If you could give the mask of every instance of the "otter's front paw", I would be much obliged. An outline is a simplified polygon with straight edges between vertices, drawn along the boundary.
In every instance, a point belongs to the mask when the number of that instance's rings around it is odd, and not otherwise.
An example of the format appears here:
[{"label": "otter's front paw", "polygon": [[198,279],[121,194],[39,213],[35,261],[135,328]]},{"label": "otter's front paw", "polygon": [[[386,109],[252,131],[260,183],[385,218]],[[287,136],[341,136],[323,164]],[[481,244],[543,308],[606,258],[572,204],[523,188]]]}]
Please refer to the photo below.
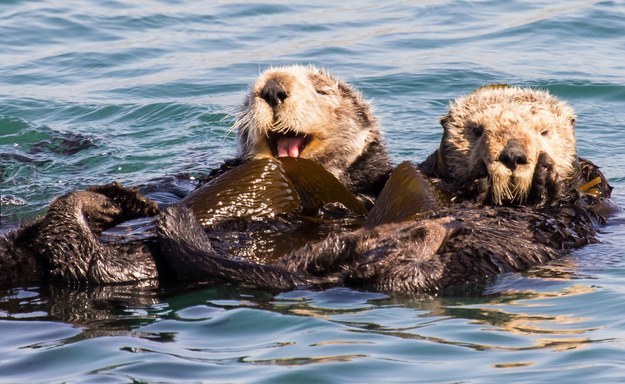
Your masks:
[{"label": "otter's front paw", "polygon": [[38,231],[47,235],[44,235],[54,240],[60,232],[69,232],[69,228],[75,228],[80,227],[84,229],[84,222],[93,233],[99,233],[104,230],[115,225],[120,222],[120,217],[122,213],[120,207],[111,199],[104,195],[91,191],[76,191],[61,196],[55,199],[50,205],[46,214],[42,217],[37,225]]},{"label": "otter's front paw", "polygon": [[479,179],[475,180],[474,185],[474,193],[476,197],[475,202],[479,204],[484,204],[491,194],[490,192],[491,185],[490,181],[487,176]]},{"label": "otter's front paw", "polygon": [[116,182],[104,185],[91,187],[86,190],[101,194],[112,200],[121,210],[120,219],[124,221],[142,217],[156,216],[160,211],[156,203],[144,197],[135,188],[127,188]]},{"label": "otter's front paw", "polygon": [[471,201],[477,204],[488,204],[491,193],[491,189],[490,182],[487,176],[485,176],[466,183],[456,188],[456,195],[463,201]]},{"label": "otter's front paw", "polygon": [[558,174],[555,168],[553,160],[544,152],[539,155],[535,170],[531,189],[529,197],[529,202],[539,208],[545,207],[557,200],[562,196],[563,186]]}]

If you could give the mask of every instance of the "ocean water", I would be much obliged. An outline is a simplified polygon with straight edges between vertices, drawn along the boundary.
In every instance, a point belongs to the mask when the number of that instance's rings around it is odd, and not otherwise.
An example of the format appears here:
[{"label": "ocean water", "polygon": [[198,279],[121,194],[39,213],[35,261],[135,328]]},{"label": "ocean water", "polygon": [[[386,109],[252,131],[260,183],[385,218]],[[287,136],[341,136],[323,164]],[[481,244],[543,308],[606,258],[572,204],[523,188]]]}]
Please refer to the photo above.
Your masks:
[{"label": "ocean water", "polygon": [[[0,230],[4,231],[43,212],[55,195],[116,180],[132,186],[181,171],[200,175],[235,154],[236,137],[230,130],[232,118],[248,87],[262,70],[274,65],[311,63],[325,68],[359,88],[375,105],[394,161],[421,161],[437,147],[442,131],[438,122],[452,99],[487,83],[506,83],[543,88],[568,101],[577,111],[578,152],[601,166],[614,187],[614,203],[625,204],[625,4],[617,1],[568,0],[484,1],[437,0],[417,1],[261,1],[257,2],[170,0],[119,1],[7,0],[0,2]],[[382,294],[338,288],[318,292],[296,291],[276,295],[233,287],[185,286],[156,290],[138,287],[106,287],[76,290],[45,286],[26,286],[0,290],[0,383],[119,383],[152,382],[262,383],[437,382],[621,382],[625,381],[625,290],[625,215],[618,213],[600,230],[601,243],[587,246],[550,265],[496,278],[480,296],[395,298]]]}]

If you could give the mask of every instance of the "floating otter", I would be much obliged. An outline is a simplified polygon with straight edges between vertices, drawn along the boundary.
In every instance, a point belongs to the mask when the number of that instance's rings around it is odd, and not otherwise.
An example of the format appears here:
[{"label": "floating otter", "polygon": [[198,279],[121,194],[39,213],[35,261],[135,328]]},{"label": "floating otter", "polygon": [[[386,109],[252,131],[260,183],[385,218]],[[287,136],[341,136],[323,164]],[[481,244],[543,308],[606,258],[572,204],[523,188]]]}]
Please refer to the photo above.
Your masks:
[{"label": "floating otter", "polygon": [[260,75],[252,87],[237,116],[234,126],[238,131],[239,155],[237,159],[226,162],[224,170],[248,160],[266,157],[301,157],[318,162],[353,192],[374,197],[380,192],[392,168],[381,134],[379,122],[373,113],[370,105],[357,90],[323,70],[310,66],[293,65],[268,69]]},{"label": "floating otter", "polygon": [[[223,173],[254,159],[273,157],[290,157],[310,159],[320,164],[370,207],[383,187],[392,169],[392,164],[383,141],[380,125],[369,102],[365,100],[359,91],[326,71],[312,66],[291,65],[272,68],[261,73],[250,89],[238,111],[232,129],[237,131],[238,151],[237,157],[227,160],[218,168],[201,177],[198,189]],[[168,203],[176,202],[190,193],[188,186],[180,185],[179,177],[168,177],[142,188],[141,192]],[[202,191],[194,191],[195,196],[202,195]]]},{"label": "floating otter", "polygon": [[[214,170],[207,180],[214,180],[225,172],[257,158],[269,157],[299,157],[317,161],[368,204],[382,188],[391,169],[391,163],[383,143],[377,118],[373,114],[370,106],[356,90],[326,72],[313,67],[291,66],[269,69],[258,78],[242,106],[234,125],[238,129],[239,157],[229,161],[220,169]],[[97,241],[103,228],[88,220],[95,212],[108,218],[110,224],[118,224],[130,218],[150,214],[129,206],[131,200],[138,204],[143,198],[134,190],[126,189],[118,185],[110,185],[62,196],[52,203],[48,212],[43,218],[0,239],[0,272],[1,282],[40,280],[44,279],[109,283],[114,281],[104,275],[99,278],[90,276],[99,269],[89,267],[95,259],[110,259],[111,274],[118,274],[118,281],[133,281],[161,276],[155,266],[161,264],[144,255],[153,251],[131,241],[117,245],[115,241],[104,244]],[[205,226],[213,222],[209,217],[214,216],[214,186],[206,183],[182,201],[194,209]],[[139,253],[137,268],[146,270],[144,275],[119,270],[115,267],[118,251],[123,253],[124,246],[130,254]],[[85,270],[75,273],[69,270],[65,279],[51,270],[56,263],[70,263],[71,258]],[[359,214],[367,212],[359,201],[350,201],[346,207]],[[84,255],[62,254],[64,248],[72,248],[71,242],[76,243],[73,247],[83,247]],[[241,206],[220,213],[236,220],[236,212]],[[171,192],[179,198],[188,194],[174,185]],[[47,241],[55,236],[61,237],[64,229],[68,235],[57,244]],[[240,245],[237,251],[261,253],[258,245],[242,251]],[[229,203],[242,204],[232,196],[238,191],[233,191],[229,197]],[[283,196],[293,200],[293,193],[289,192]],[[276,192],[280,186],[264,190]],[[299,206],[291,201],[290,209]],[[47,238],[46,231],[55,232]],[[122,201],[121,206],[110,200]],[[347,199],[337,199],[343,205]],[[310,207],[310,202],[304,202],[303,206]],[[16,268],[24,271],[13,274]],[[267,179],[268,184],[278,179]],[[250,243],[255,238],[247,236]],[[260,210],[253,213],[262,216]],[[239,243],[245,242],[239,235]],[[138,246],[130,251],[129,246]]]},{"label": "floating otter", "polygon": [[[485,87],[456,102],[443,122],[445,133],[439,149],[418,167],[433,179],[427,180],[409,164],[402,164],[390,178],[370,214],[368,225],[353,232],[334,234],[319,242],[309,244],[286,255],[271,265],[263,265],[216,256],[193,219],[193,213],[183,207],[169,207],[159,218],[159,233],[165,253],[181,278],[190,275],[193,279],[213,277],[223,281],[267,289],[283,290],[303,286],[348,285],[390,292],[434,293],[466,287],[502,272],[520,271],[554,259],[565,251],[596,241],[594,225],[604,219],[598,205],[610,196],[611,188],[603,175],[594,164],[576,156],[573,131],[574,115],[570,107],[544,92],[512,87]],[[404,212],[407,176],[413,178],[412,188],[419,203]],[[426,188],[428,182],[433,183],[434,191]]]},{"label": "floating otter", "polygon": [[[389,179],[378,200],[389,207],[375,208],[382,211],[363,228],[345,233],[337,233],[289,252],[273,263],[257,263],[233,257],[215,244],[199,224],[190,210],[182,205],[168,207],[157,216],[157,247],[133,246],[132,252],[140,256],[135,267],[142,270],[172,273],[176,280],[226,282],[275,291],[304,287],[323,287],[333,285],[347,285],[390,292],[434,293],[466,286],[502,272],[522,270],[558,257],[563,251],[595,241],[594,222],[602,217],[592,207],[601,194],[609,198],[610,189],[601,172],[589,162],[577,164],[574,172],[581,179],[600,179],[595,187],[601,193],[583,194],[559,174],[552,158],[542,151],[536,160],[525,206],[484,206],[468,201],[450,206],[435,199],[436,191],[426,187],[428,182],[410,163],[402,164]],[[52,227],[79,222],[68,241],[54,242],[67,234],[60,230],[48,232],[39,224],[23,229],[2,243],[17,260],[26,256],[32,248],[24,248],[27,238],[34,244],[57,249],[56,259],[30,262],[46,274],[49,269],[56,280],[100,283],[134,281],[157,274],[126,273],[119,268],[122,263],[134,263],[134,258],[121,255],[116,251],[117,244],[96,244],[84,249],[85,257],[60,252],[76,243],[91,244],[90,225],[96,234],[107,223],[112,224],[141,204],[141,196],[117,186],[105,186],[93,191],[105,196],[104,200],[79,192],[64,197],[72,204],[64,205],[66,214],[57,214],[52,209],[40,222]],[[406,207],[396,197],[409,192],[404,187],[407,179],[415,180],[417,204],[406,214],[395,214]],[[469,192],[481,180],[489,180],[482,174],[476,174],[475,179],[449,180]],[[492,188],[480,184],[479,197]],[[535,194],[542,203],[529,206]],[[513,196],[502,202],[509,205],[518,200]],[[105,271],[116,273],[120,278],[110,278]],[[440,160],[447,161],[445,152],[441,152]],[[164,280],[165,274],[156,276]]]},{"label": "floating otter", "polygon": [[[234,257],[204,231],[190,209],[182,205],[170,206],[157,215],[157,236],[134,241],[100,242],[99,237],[102,230],[126,220],[155,214],[158,208],[135,191],[114,184],[71,193],[55,200],[44,217],[0,239],[0,282],[11,285],[45,281],[96,284],[180,281],[216,281],[276,291],[307,287],[346,285],[395,293],[433,293],[469,287],[501,272],[522,270],[558,257],[563,251],[595,241],[594,222],[600,217],[588,206],[598,198],[592,195],[581,195],[577,189],[570,188],[557,201],[542,209],[527,207],[478,206],[468,202],[447,209],[432,198],[432,191],[405,187],[407,180],[414,180],[414,185],[423,186],[428,183],[410,163],[403,163],[391,176],[378,201],[388,201],[385,213],[377,214],[376,222],[352,232],[331,234],[324,240],[307,244],[270,263],[257,263]],[[415,203],[408,213],[401,199],[386,198],[416,190]]]},{"label": "floating otter", "polygon": [[[218,203],[231,214],[243,200],[232,204],[219,201],[215,194],[213,182],[215,178],[252,161],[265,158],[289,159],[294,158],[311,160],[321,165],[360,199],[366,208],[370,208],[393,168],[383,143],[379,123],[370,106],[358,91],[324,71],[311,66],[294,66],[271,68],[262,73],[253,85],[238,113],[234,126],[238,131],[239,154],[237,158],[226,162],[222,167],[214,171],[197,190],[182,199],[181,203],[191,208],[204,228],[215,234],[214,238],[235,236],[240,240],[232,251],[244,258],[262,263],[271,260],[282,254],[285,246],[301,246],[305,241],[315,241],[325,237],[326,231],[308,221],[296,220],[300,225],[288,226],[280,225],[277,231],[271,224],[258,231],[246,231],[239,226],[234,233],[230,231],[216,233],[216,228],[210,224],[215,208],[212,203]],[[252,188],[248,192],[238,187],[234,193],[244,197],[258,192],[258,186]],[[312,180],[322,172],[308,173],[302,180],[308,179]],[[365,214],[367,209],[354,209],[350,211]],[[316,212],[306,212],[310,216],[318,216]],[[314,183],[309,183],[307,189],[314,188]],[[284,184],[283,180],[275,179],[276,183]]]},{"label": "floating otter", "polygon": [[[574,110],[567,104],[544,91],[504,85],[493,85],[483,87],[466,96],[458,98],[451,105],[450,111],[441,120],[444,131],[439,149],[418,166],[427,176],[442,180],[438,187],[445,190],[457,200],[470,199],[479,202],[501,205],[508,204],[539,204],[559,196],[559,180],[565,185],[579,186],[587,181],[581,171],[584,167],[594,167],[585,160],[577,158],[574,133],[575,117]],[[537,165],[542,162],[549,168],[547,174],[536,173]],[[609,189],[606,183],[602,189]]]},{"label": "floating otter", "polygon": [[[171,280],[174,275],[173,270],[161,251],[158,238],[149,232],[122,236],[104,231],[129,220],[154,216],[159,213],[158,205],[139,194],[137,190],[114,183],[67,194],[53,200],[44,216],[0,238],[0,285],[47,281],[77,284],[106,284],[151,281],[150,284]],[[213,196],[211,201],[197,203],[202,209],[197,216],[202,224],[210,228],[210,241],[206,244],[214,256],[224,258],[234,256],[264,262],[271,258],[263,253],[283,253],[308,241],[317,240],[346,226],[360,224],[366,211],[363,203],[338,180],[317,163],[304,159],[285,158],[280,161],[273,158],[248,161],[214,179],[203,191]],[[292,231],[303,223],[310,212],[324,211],[324,216],[313,217],[307,225],[314,233],[299,234]],[[260,244],[252,244],[252,254],[246,255],[243,244],[251,233],[257,233]],[[195,202],[190,199],[188,206],[193,207]]]}]

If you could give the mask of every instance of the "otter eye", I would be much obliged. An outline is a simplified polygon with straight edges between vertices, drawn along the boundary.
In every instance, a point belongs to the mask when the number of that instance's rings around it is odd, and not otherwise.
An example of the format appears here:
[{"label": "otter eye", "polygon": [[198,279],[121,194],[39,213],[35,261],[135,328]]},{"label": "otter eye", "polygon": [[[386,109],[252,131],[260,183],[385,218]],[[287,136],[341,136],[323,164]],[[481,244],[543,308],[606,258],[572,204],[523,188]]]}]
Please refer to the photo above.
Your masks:
[{"label": "otter eye", "polygon": [[321,95],[328,95],[332,93],[332,88],[328,86],[324,86],[324,87],[316,89],[316,92]]},{"label": "otter eye", "polygon": [[483,134],[484,130],[484,126],[480,124],[471,124],[469,127],[473,135],[477,138],[478,138]]},{"label": "otter eye", "polygon": [[550,132],[549,130],[545,130],[541,132],[541,135],[544,136],[548,136]]}]

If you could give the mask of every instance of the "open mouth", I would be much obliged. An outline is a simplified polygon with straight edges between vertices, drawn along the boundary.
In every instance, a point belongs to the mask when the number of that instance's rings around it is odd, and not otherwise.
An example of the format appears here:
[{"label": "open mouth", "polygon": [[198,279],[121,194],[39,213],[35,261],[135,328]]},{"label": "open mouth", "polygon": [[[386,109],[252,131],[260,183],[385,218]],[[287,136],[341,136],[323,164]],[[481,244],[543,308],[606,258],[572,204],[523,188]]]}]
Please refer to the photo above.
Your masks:
[{"label": "open mouth", "polygon": [[291,133],[283,133],[271,132],[268,136],[269,143],[275,156],[280,157],[299,157],[309,142],[309,137],[303,134]]}]

